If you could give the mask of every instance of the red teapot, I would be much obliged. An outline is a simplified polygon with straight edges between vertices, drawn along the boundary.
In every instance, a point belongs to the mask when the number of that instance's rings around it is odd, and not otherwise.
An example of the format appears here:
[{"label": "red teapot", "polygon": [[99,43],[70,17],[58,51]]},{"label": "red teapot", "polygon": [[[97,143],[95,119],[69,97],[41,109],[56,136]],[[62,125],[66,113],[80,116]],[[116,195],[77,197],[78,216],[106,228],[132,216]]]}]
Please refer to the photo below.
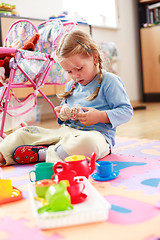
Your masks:
[{"label": "red teapot", "polygon": [[[53,170],[56,175],[59,172],[58,166],[59,167],[60,165],[62,168],[63,169],[59,171],[62,171],[67,171],[74,170],[76,172],[76,176],[85,176],[87,179],[89,176],[95,169],[96,153],[94,152],[91,157],[90,159],[85,157],[84,155],[73,155],[65,158],[65,161],[63,162],[58,161],[55,165],[54,163]],[[89,162],[87,161],[90,160]]]}]

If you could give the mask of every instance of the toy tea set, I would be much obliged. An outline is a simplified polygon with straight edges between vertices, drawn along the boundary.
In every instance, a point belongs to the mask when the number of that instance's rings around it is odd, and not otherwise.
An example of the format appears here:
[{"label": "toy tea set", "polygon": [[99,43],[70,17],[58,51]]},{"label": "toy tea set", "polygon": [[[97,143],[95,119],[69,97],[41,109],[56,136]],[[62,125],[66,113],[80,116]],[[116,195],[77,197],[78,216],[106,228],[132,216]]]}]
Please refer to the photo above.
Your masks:
[{"label": "toy tea set", "polygon": [[64,210],[71,209],[72,211],[73,207],[72,204],[77,204],[83,202],[87,198],[87,194],[83,193],[85,188],[85,184],[80,181],[78,181],[77,176],[83,176],[88,178],[90,174],[94,171],[95,167],[96,154],[93,153],[90,160],[89,164],[87,160],[84,155],[75,155],[67,157],[64,162],[57,162],[56,164],[43,162],[44,163],[39,163],[35,165],[35,169],[29,172],[30,181],[33,182],[32,175],[35,174],[35,190],[37,195],[36,199],[42,202],[44,206],[38,209],[38,213],[49,212],[63,211]]},{"label": "toy tea set", "polygon": [[[31,183],[29,185],[29,191],[33,212],[36,218],[37,224],[41,229],[45,229],[66,226],[77,224],[101,221],[105,221],[108,217],[108,212],[110,205],[91,184],[88,180],[89,175],[94,177],[100,176],[100,182],[103,177],[105,182],[118,176],[118,172],[113,171],[113,166],[111,162],[107,166],[103,166],[102,161],[96,162],[96,155],[94,152],[89,160],[84,155],[75,155],[67,157],[64,162],[50,163],[39,163],[35,165],[35,169],[29,173]],[[33,174],[35,174],[35,180],[31,179]],[[47,168],[47,177],[45,174]],[[96,173],[94,171],[96,167]]]},{"label": "toy tea set", "polygon": [[[29,192],[33,213],[40,229],[46,229],[94,222],[103,221],[107,221],[110,205],[92,185],[88,180],[89,176],[98,181],[107,181],[118,177],[119,172],[113,171],[113,166],[112,162],[104,161],[100,161],[96,162],[96,155],[94,152],[90,159],[82,155],[75,155],[67,157],[64,162],[57,162],[56,164],[44,162],[35,165],[35,169],[29,172],[30,183],[28,185]],[[20,190],[12,186],[11,180],[3,179],[2,170],[0,167],[0,204],[7,203],[19,200],[23,198],[22,193]]]}]

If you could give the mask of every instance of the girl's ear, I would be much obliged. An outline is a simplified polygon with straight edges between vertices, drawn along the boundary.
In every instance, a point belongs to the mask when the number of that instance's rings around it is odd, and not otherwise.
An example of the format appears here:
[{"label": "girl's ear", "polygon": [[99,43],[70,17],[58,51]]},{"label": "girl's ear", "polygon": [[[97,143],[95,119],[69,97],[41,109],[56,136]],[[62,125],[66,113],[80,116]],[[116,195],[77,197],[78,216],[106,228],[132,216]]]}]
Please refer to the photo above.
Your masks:
[{"label": "girl's ear", "polygon": [[99,58],[98,54],[94,54],[93,56],[94,64],[97,65],[99,60]]}]

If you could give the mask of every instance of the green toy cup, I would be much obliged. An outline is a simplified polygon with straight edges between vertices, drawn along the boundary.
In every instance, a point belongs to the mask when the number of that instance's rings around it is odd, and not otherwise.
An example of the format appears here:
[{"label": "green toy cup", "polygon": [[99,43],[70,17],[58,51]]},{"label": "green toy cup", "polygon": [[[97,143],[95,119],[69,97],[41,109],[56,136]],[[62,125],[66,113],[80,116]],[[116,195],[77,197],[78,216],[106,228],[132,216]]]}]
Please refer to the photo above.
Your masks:
[{"label": "green toy cup", "polygon": [[66,210],[73,209],[73,206],[71,204],[71,199],[70,195],[67,190],[65,182],[62,181],[58,184],[50,186],[46,192],[45,197],[52,211],[56,212],[58,211],[62,211]]},{"label": "green toy cup", "polygon": [[[53,169],[53,165],[55,164],[48,162],[41,162],[43,163],[39,163],[35,165],[35,170],[30,171],[29,174],[30,181],[33,182],[45,179],[51,179],[52,175],[54,174]],[[33,181],[32,174],[36,175],[35,176]]]}]

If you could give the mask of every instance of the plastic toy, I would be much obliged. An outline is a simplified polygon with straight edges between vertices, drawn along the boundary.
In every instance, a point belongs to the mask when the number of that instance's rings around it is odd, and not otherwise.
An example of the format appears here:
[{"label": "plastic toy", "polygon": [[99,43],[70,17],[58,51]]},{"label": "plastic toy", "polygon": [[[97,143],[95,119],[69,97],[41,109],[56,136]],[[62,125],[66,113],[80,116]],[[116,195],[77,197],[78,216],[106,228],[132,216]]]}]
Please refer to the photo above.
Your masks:
[{"label": "plastic toy", "polygon": [[[86,201],[82,202],[79,204],[75,204],[73,210],[69,210],[53,212],[45,211],[44,212],[40,214],[38,213],[38,209],[46,206],[43,206],[42,202],[35,200],[35,197],[37,197],[35,190],[35,183],[29,183],[28,187],[33,213],[36,219],[36,222],[39,228],[44,229],[55,228],[69,226],[94,222],[105,221],[107,220],[109,211],[110,205],[107,200],[103,198],[103,197],[92,185],[88,180],[86,177],[76,177],[77,181],[83,183],[85,186],[84,192],[87,196],[87,197]],[[53,187],[52,185],[50,188]]]},{"label": "plastic toy", "polygon": [[89,164],[87,158],[83,155],[73,155],[66,158],[65,157],[65,162],[61,162],[59,161],[53,166],[53,170],[56,175],[57,173],[57,167],[60,166],[62,167],[62,170],[72,170],[76,172],[76,176],[85,176],[87,179],[89,176],[95,169],[96,153],[93,153],[92,155]]},{"label": "plastic toy", "polygon": [[51,179],[53,179],[56,175],[57,177],[58,182],[62,181],[60,180],[65,180],[67,185],[67,186],[71,185],[75,182],[74,178],[76,177],[76,172],[73,170],[69,170],[71,169],[67,170],[63,169],[61,171],[57,171],[57,170],[56,168],[56,173],[53,175]]},{"label": "plastic toy", "polygon": [[[7,58],[9,57],[10,61],[6,61],[7,66],[2,65],[6,69],[5,75],[10,77],[6,79],[4,86],[0,90],[0,106],[1,108],[0,135],[3,139],[3,132],[6,131],[24,126],[24,122],[28,122],[28,117],[33,109],[37,106],[37,97],[39,93],[51,106],[56,117],[57,117],[54,104],[50,100],[43,91],[42,88],[45,85],[63,85],[69,80],[69,76],[55,60],[55,50],[59,40],[62,35],[76,27],[77,23],[73,22],[69,22],[63,23],[58,20],[47,20],[36,27],[33,23],[26,19],[20,19],[13,23],[9,29],[6,37],[4,41],[4,46],[0,48],[0,59]],[[14,88],[22,88],[26,95],[20,99],[14,93]],[[31,89],[31,91],[25,92],[25,89]],[[25,44],[27,49],[23,50]],[[35,40],[38,43],[35,45]],[[35,49],[34,51],[27,51]],[[10,120],[14,117],[13,121]],[[9,68],[7,67],[9,62]],[[37,40],[40,35],[40,38]]]},{"label": "plastic toy", "polygon": [[6,10],[14,10],[16,7],[16,5],[14,5],[2,2],[1,4],[0,2],[0,8]]},{"label": "plastic toy", "polygon": [[84,188],[85,190],[85,185],[83,183],[79,182],[78,182],[76,177],[77,175],[76,171],[68,169],[69,170],[63,169],[59,171],[58,172],[56,168],[56,172],[57,173],[52,176],[55,176],[56,174],[57,177],[58,182],[65,181],[67,187],[67,191],[68,191],[71,197],[71,203],[73,204],[77,204],[83,202],[87,197],[87,195],[83,193]]},{"label": "plastic toy", "polygon": [[97,164],[99,165],[96,165],[96,170],[99,176],[103,178],[109,177],[113,172],[113,163],[109,161],[101,161]]},{"label": "plastic toy", "polygon": [[12,192],[13,188],[12,190],[12,185],[11,180],[5,179],[0,179],[0,199],[2,199],[7,198],[11,196]]},{"label": "plastic toy", "polygon": [[[35,47],[39,39],[40,35],[41,34],[36,33],[23,45],[25,46],[21,46],[20,40],[19,42],[16,38],[15,42],[14,40],[11,46],[8,46],[12,48],[18,49],[22,47],[23,50],[27,50],[34,51],[35,49]],[[0,56],[1,58],[4,62],[2,66],[4,67],[5,71],[5,75],[8,79],[10,73],[10,69],[9,64],[11,58],[16,56],[14,55],[16,54],[8,54],[8,57],[7,54],[4,54],[4,56],[2,55]]]},{"label": "plastic toy", "polygon": [[[29,177],[31,182],[37,181],[45,179],[51,179],[52,175],[54,174],[53,169],[53,163],[47,162],[43,162],[41,163],[37,163],[35,166],[35,170],[31,170],[29,173]],[[33,180],[32,178],[32,174],[35,175],[35,179]]]},{"label": "plastic toy", "polygon": [[73,206],[71,204],[71,199],[70,195],[67,190],[66,187],[66,185],[64,181],[60,181],[60,183],[50,186],[47,190],[45,194],[45,198],[48,204],[46,204],[37,210],[39,214],[46,212],[54,212],[68,210],[72,210],[73,208]]},{"label": "plastic toy", "polygon": [[107,181],[112,180],[119,176],[119,171],[114,171],[113,168],[113,163],[109,161],[98,161],[96,165],[96,172],[94,172],[91,176],[94,180],[101,181]]},{"label": "plastic toy", "polygon": [[7,203],[19,200],[23,198],[22,192],[18,189],[12,186],[11,180],[7,179],[0,179],[0,204],[1,204]]},{"label": "plastic toy", "polygon": [[109,181],[114,179],[118,177],[119,176],[119,172],[115,172],[117,171],[113,172],[110,176],[106,177],[103,177],[103,178],[99,176],[96,172],[91,175],[92,178],[97,181]]},{"label": "plastic toy", "polygon": [[75,179],[75,182],[71,185],[67,187],[67,189],[71,197],[71,202],[72,204],[76,204],[81,203],[86,200],[87,196],[88,195],[83,192],[85,188],[85,184],[81,182],[77,182]]},{"label": "plastic toy", "polygon": [[45,180],[40,180],[35,183],[35,187],[38,198],[39,197],[45,198],[45,194],[48,188],[52,185],[56,184],[57,183],[53,180],[43,179]]},{"label": "plastic toy", "polygon": [[4,85],[4,82],[6,78],[5,75],[5,68],[3,67],[4,61],[5,60],[0,60],[0,87]]}]

